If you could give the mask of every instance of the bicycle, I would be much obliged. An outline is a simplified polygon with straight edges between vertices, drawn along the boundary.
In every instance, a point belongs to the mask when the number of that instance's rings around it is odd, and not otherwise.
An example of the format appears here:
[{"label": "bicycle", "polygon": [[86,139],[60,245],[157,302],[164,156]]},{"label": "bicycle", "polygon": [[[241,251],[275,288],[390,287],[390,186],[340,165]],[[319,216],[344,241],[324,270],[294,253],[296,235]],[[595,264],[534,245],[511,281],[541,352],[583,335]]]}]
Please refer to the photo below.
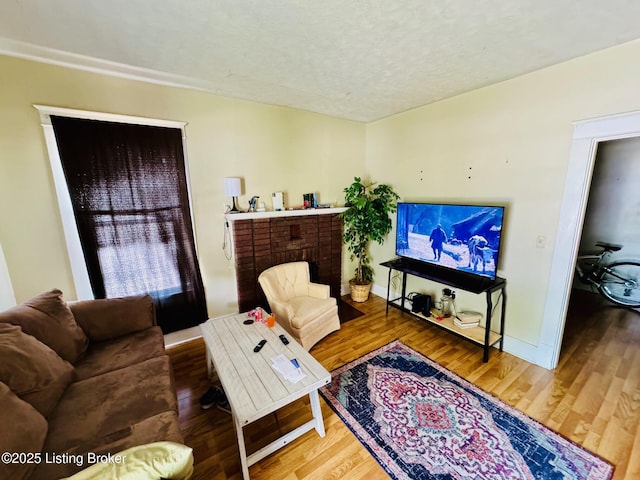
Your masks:
[{"label": "bicycle", "polygon": [[596,242],[596,246],[602,248],[602,252],[578,254],[575,270],[580,281],[585,284],[594,285],[604,297],[617,305],[635,308],[640,307],[640,261],[636,260],[621,259],[608,263],[608,260],[612,253],[622,249],[623,245],[600,242]]}]

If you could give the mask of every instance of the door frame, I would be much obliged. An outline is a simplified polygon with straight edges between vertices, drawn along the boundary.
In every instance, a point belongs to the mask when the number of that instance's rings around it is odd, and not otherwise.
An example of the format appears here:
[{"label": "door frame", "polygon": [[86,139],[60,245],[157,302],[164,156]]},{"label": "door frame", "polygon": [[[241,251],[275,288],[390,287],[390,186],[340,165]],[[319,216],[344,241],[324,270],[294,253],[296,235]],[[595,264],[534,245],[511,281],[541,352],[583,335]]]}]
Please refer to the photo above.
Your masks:
[{"label": "door frame", "polygon": [[569,163],[560,213],[550,278],[546,300],[539,346],[541,365],[554,370],[558,365],[574,271],[586,209],[598,145],[600,142],[640,136],[640,111],[637,111],[575,122]]}]

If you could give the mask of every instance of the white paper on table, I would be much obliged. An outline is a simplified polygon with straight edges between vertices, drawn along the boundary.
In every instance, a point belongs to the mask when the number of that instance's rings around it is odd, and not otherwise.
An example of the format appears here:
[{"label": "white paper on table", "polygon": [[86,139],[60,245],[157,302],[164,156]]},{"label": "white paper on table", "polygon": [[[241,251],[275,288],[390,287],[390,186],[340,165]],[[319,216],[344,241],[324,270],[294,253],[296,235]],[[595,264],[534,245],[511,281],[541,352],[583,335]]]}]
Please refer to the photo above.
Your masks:
[{"label": "white paper on table", "polygon": [[279,354],[271,359],[273,368],[283,375],[286,380],[296,383],[306,377],[306,373],[303,373],[301,369],[295,367],[293,363],[283,354]]}]

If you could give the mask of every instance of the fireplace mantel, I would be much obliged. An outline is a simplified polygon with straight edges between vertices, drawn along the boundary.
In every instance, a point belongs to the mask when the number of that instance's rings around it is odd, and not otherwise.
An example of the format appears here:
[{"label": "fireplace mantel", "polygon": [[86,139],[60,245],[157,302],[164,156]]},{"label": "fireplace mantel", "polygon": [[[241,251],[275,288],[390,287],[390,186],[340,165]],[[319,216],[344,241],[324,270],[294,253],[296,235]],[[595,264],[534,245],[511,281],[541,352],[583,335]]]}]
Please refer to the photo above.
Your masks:
[{"label": "fireplace mantel", "polygon": [[226,218],[231,221],[240,220],[248,220],[269,218],[302,216],[330,214],[342,213],[348,209],[345,207],[337,207],[335,208],[300,209],[290,210],[257,212],[246,212],[227,214]]},{"label": "fireplace mantel", "polygon": [[257,281],[259,274],[271,266],[289,262],[304,261],[309,262],[312,281],[329,285],[332,297],[340,298],[342,263],[342,219],[340,215],[347,208],[322,208],[318,209],[294,210],[227,214],[225,218],[230,222],[233,235],[233,246],[239,311],[246,311],[259,306],[270,308]]}]

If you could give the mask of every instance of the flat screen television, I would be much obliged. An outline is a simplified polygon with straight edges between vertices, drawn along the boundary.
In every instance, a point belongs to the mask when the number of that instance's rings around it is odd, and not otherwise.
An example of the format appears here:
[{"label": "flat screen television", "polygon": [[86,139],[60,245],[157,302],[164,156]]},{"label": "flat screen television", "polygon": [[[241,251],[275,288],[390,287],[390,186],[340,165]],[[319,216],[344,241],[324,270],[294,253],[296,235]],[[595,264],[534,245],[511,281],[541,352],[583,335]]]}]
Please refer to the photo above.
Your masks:
[{"label": "flat screen television", "polygon": [[396,255],[415,261],[475,276],[495,279],[500,252],[504,207],[499,206],[423,203],[398,203],[396,230]]}]

